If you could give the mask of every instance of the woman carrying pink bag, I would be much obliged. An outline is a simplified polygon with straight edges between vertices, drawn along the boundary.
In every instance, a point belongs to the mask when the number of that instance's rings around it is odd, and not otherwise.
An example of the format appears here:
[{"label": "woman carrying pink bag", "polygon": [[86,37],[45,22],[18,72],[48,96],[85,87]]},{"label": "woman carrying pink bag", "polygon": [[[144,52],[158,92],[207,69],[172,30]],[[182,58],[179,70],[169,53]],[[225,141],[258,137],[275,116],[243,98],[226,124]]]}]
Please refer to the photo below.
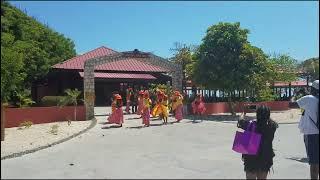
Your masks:
[{"label": "woman carrying pink bag", "polygon": [[[269,171],[273,164],[273,158],[275,155],[272,146],[273,141],[275,132],[278,127],[277,123],[270,119],[270,108],[264,105],[257,107],[256,114],[256,121],[254,124],[256,133],[261,135],[260,144],[257,152],[255,155],[247,154],[242,154],[242,159],[244,162],[244,170],[246,173],[246,179],[266,179]],[[242,128],[240,129],[248,130],[248,126],[252,126],[252,122],[242,119],[238,121],[237,127]]]}]

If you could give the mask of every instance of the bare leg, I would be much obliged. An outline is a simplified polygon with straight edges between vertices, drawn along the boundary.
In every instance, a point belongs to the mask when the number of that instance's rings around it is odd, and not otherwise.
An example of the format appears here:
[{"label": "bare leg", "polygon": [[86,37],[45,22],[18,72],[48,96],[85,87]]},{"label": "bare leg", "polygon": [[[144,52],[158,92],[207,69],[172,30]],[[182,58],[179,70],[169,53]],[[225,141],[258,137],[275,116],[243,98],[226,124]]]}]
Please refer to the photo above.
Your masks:
[{"label": "bare leg", "polygon": [[257,173],[257,178],[260,179],[267,179],[267,176],[268,172],[260,171]]},{"label": "bare leg", "polygon": [[253,172],[250,172],[246,171],[246,179],[257,179],[257,173]]},{"label": "bare leg", "polygon": [[311,179],[318,179],[319,177],[319,164],[311,164],[310,167],[310,171]]}]

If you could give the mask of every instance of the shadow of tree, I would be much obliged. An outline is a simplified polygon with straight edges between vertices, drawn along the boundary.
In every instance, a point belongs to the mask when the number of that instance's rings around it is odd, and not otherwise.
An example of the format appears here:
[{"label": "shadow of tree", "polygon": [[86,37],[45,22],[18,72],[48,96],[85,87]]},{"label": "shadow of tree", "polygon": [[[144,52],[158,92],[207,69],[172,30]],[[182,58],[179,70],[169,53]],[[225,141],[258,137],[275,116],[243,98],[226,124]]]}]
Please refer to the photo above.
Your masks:
[{"label": "shadow of tree", "polygon": [[[193,115],[189,115],[185,116],[185,119],[193,120],[197,120],[212,121],[219,121],[217,122],[226,121],[235,122],[239,120],[240,116],[238,115],[235,116],[222,114],[213,114],[211,115],[205,115],[201,116]],[[244,120],[252,120],[256,118],[253,116],[245,116]]]}]

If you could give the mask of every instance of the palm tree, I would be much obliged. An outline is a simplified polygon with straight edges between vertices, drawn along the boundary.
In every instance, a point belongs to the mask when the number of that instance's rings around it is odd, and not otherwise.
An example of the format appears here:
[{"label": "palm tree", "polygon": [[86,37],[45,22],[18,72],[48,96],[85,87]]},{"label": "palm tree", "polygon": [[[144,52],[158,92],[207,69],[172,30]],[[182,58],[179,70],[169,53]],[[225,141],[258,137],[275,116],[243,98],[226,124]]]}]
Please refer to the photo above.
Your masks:
[{"label": "palm tree", "polygon": [[67,95],[62,98],[59,102],[59,106],[61,107],[66,105],[69,104],[73,104],[74,106],[74,120],[76,121],[77,108],[78,100],[79,100],[78,97],[79,97],[81,93],[82,92],[77,89],[72,90],[70,89],[66,89],[65,92]]}]

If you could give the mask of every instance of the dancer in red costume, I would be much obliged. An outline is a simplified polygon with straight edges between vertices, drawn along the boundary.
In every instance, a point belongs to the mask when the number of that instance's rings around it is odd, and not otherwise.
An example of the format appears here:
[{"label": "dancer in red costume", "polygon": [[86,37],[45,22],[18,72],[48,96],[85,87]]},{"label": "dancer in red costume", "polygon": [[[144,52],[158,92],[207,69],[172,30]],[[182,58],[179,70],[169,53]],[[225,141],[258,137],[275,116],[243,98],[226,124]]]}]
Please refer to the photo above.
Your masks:
[{"label": "dancer in red costume", "polygon": [[172,110],[176,113],[174,113],[175,115],[175,117],[178,123],[179,122],[183,119],[183,96],[179,91],[175,91],[172,98]]},{"label": "dancer in red costume", "polygon": [[[206,110],[203,100],[203,99],[201,94],[197,94],[195,99],[192,103],[193,114],[195,115],[199,115],[201,118],[203,114],[204,114]],[[201,120],[203,120],[202,117]],[[195,120],[196,119],[192,120],[195,121]]]},{"label": "dancer in red costume", "polygon": [[114,124],[112,123],[119,124],[121,128],[124,121],[124,120],[122,108],[123,104],[122,97],[118,94],[115,95],[116,103],[116,108],[114,112],[112,112],[112,113],[108,118],[108,120],[107,118],[109,124]]}]

